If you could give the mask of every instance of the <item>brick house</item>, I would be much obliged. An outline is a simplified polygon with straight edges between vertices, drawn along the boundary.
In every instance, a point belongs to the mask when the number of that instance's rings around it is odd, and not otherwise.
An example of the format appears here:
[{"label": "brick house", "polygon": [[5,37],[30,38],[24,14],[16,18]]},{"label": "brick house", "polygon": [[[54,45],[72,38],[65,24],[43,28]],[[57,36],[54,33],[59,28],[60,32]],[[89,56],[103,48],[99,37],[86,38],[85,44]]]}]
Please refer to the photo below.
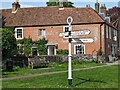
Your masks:
[{"label": "brick house", "polygon": [[107,16],[111,17],[110,18],[110,24],[111,22],[113,26],[114,25],[118,30],[118,39],[119,37],[118,42],[118,49],[119,47],[118,52],[118,56],[120,56],[120,7],[114,7],[107,10]]},{"label": "brick house", "polygon": [[91,7],[79,8],[67,8],[55,6],[41,7],[21,8],[20,7],[19,2],[14,2],[12,5],[12,9],[2,9],[2,15],[4,18],[4,27],[14,27],[15,32],[15,36],[17,40],[30,37],[34,40],[38,40],[44,38],[46,38],[48,41],[47,46],[46,44],[48,51],[48,55],[56,55],[56,50],[62,49],[64,50],[68,50],[68,39],[65,35],[65,37],[60,36],[62,32],[66,32],[69,30],[67,22],[67,17],[70,16],[73,18],[72,27],[72,31],[75,33],[77,33],[77,35],[74,35],[73,38],[78,38],[82,41],[80,42],[76,42],[75,40],[72,44],[72,54],[79,54],[77,53],[84,54],[90,54],[94,56],[96,56],[99,49],[102,48],[103,54],[106,57],[110,56],[108,55],[115,56],[116,53],[117,55],[117,29],[109,23],[109,22],[102,18],[103,16],[103,14],[99,15],[96,10],[92,9]]}]

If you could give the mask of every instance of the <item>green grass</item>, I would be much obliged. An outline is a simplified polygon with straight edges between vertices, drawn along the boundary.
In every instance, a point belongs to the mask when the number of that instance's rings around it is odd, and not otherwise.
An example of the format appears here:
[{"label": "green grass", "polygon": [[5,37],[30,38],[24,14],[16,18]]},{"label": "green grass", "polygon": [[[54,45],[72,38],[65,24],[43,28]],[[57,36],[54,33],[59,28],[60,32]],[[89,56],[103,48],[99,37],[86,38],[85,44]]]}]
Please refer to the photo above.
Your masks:
[{"label": "green grass", "polygon": [[[118,88],[118,66],[116,65],[114,66],[110,66],[98,68],[86,70],[78,71],[73,71],[73,82],[72,87],[75,88]],[[47,75],[34,77],[28,78],[19,79],[6,81],[3,81],[3,88],[66,88],[68,87],[67,78],[67,73],[58,73],[60,74]]]},{"label": "green grass", "polygon": [[[3,72],[3,73],[2,77],[5,78],[11,77],[24,75],[33,74],[38,74],[46,72],[50,72],[61,71],[68,70],[68,63],[67,62],[62,64],[55,63],[51,63],[49,66],[49,68],[43,69],[44,68],[40,69],[41,68],[34,69],[30,69],[26,67],[27,68],[16,68],[18,69],[14,68],[14,72]],[[73,69],[82,68],[93,66],[103,65],[104,64],[100,64],[93,62],[85,62],[81,61],[83,62],[75,61],[72,63],[72,67]]]}]

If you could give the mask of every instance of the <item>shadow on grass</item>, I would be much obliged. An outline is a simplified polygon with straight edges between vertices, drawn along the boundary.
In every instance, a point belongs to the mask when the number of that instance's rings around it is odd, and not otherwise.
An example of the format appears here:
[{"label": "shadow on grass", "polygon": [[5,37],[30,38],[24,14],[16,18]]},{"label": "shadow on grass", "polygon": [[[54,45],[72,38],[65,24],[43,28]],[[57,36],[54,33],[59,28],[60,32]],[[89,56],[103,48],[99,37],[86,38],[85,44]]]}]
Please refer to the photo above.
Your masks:
[{"label": "shadow on grass", "polygon": [[89,79],[81,78],[76,78],[83,81],[74,85],[77,86],[84,83],[89,82],[94,82],[103,83],[107,83],[101,80],[96,80],[88,78]]}]

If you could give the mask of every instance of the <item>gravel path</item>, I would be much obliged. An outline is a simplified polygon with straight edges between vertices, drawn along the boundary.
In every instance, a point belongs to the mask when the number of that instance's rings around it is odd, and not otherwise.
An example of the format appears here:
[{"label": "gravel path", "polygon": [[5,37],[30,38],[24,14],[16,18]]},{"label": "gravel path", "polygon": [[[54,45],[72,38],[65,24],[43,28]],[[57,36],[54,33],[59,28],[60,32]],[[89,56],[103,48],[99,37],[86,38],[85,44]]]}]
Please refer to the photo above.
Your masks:
[{"label": "gravel path", "polygon": [[[22,76],[17,76],[9,78],[0,78],[0,81],[3,80],[1,81],[6,80],[11,80],[23,78],[35,77],[36,76],[48,75],[55,74],[68,72],[67,69],[66,71],[62,71],[50,72],[43,73],[37,74],[33,74]],[[117,61],[113,63],[106,63],[106,65],[99,66],[95,66],[86,68],[81,68],[72,70],[72,71],[76,71],[85,70],[97,68],[103,67],[107,67],[108,66],[120,64],[120,60],[118,61]]]}]

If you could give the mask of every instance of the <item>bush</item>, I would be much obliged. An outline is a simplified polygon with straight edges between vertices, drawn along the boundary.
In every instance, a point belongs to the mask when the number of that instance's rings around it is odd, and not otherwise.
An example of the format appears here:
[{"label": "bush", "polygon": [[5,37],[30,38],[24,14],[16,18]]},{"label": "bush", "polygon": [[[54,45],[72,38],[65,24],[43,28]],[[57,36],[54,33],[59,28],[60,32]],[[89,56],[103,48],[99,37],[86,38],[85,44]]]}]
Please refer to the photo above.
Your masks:
[{"label": "bush", "polygon": [[57,54],[61,54],[64,55],[68,54],[68,50],[64,50],[61,49],[57,50]]},{"label": "bush", "polygon": [[11,57],[11,56],[15,55],[17,51],[17,47],[16,40],[13,33],[13,29],[11,28],[0,28],[0,33],[2,30],[2,54],[3,58]]},{"label": "bush", "polygon": [[102,49],[103,48],[101,48],[97,51],[97,55],[102,56],[102,52],[103,54]]}]

